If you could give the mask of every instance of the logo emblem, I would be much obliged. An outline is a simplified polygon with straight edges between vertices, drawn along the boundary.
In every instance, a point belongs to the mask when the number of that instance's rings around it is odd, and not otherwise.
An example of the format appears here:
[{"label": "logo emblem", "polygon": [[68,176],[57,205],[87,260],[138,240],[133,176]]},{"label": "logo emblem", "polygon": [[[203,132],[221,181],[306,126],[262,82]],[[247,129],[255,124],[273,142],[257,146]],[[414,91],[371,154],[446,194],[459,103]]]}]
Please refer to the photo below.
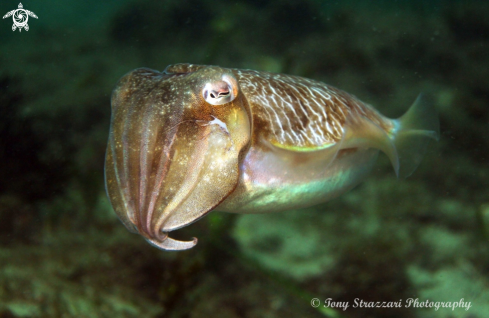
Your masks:
[{"label": "logo emblem", "polygon": [[23,7],[22,3],[19,3],[18,8],[9,12],[3,16],[3,19],[7,18],[11,16],[13,17],[13,22],[12,31],[19,30],[19,32],[24,28],[27,32],[29,29],[29,27],[27,23],[28,19],[29,15],[30,16],[37,19],[38,17],[32,12],[28,10],[23,9]]}]

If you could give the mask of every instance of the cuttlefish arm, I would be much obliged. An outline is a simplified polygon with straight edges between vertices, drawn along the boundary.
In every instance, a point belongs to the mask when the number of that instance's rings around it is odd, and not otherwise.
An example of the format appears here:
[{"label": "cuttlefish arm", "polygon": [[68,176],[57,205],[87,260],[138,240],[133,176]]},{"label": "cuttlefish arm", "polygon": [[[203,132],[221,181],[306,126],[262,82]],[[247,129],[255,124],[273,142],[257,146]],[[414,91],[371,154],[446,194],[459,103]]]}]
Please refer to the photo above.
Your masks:
[{"label": "cuttlefish arm", "polygon": [[193,247],[197,244],[198,240],[198,239],[194,237],[192,241],[183,241],[177,240],[170,238],[166,232],[165,234],[167,235],[165,238],[156,240],[157,239],[146,239],[150,244],[156,247],[164,250],[173,251],[187,250]]},{"label": "cuttlefish arm", "polygon": [[198,240],[180,241],[170,238],[168,233],[196,221],[217,206],[238,185],[240,152],[247,147],[250,139],[250,122],[247,107],[238,91],[236,79],[219,68],[189,69],[179,66],[174,74],[171,68],[162,73],[147,69],[137,69],[121,79],[112,96],[112,118],[106,160],[106,186],[109,198],[116,213],[129,230],[139,233],[152,245],[165,250],[182,250],[194,247]]}]

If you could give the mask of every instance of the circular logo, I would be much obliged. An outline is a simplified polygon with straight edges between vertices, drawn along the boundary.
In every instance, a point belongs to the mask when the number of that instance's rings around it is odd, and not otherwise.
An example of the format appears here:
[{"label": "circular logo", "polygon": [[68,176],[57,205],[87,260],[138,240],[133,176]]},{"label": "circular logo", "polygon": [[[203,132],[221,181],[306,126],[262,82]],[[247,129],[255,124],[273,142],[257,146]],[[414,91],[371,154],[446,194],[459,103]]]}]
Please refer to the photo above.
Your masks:
[{"label": "circular logo", "polygon": [[23,26],[27,23],[28,17],[27,13],[22,9],[17,9],[13,16],[13,20],[14,22],[18,27]]},{"label": "circular logo", "polygon": [[311,299],[311,306],[315,308],[319,307],[320,303],[320,300],[318,298],[315,298]]}]

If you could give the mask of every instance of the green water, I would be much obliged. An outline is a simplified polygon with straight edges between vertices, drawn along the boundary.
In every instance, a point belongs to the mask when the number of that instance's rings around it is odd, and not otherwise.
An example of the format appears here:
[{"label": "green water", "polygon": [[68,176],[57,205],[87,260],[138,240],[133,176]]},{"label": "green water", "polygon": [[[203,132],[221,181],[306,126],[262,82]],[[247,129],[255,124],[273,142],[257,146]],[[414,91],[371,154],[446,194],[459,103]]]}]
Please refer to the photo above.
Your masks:
[{"label": "green water", "polygon": [[[489,4],[485,1],[311,1],[104,1],[22,1],[23,7],[39,16],[28,18],[29,30],[12,31],[13,17],[0,20],[0,317],[385,317],[486,318],[489,311],[489,189],[488,140],[489,100]],[[158,250],[125,229],[112,210],[105,193],[103,175],[105,150],[110,120],[110,94],[119,78],[136,67],[147,67],[162,71],[167,65],[184,62],[287,73],[320,80],[340,88],[374,106],[391,119],[401,116],[421,91],[432,95],[440,115],[441,139],[432,145],[416,172],[406,180],[397,180],[386,156],[382,156],[368,179],[350,192],[330,202],[307,209],[264,215],[238,215],[212,212],[199,221],[171,234],[177,239],[200,238],[197,246],[187,251],[170,253]],[[401,303],[399,308],[354,308],[355,301]],[[18,2],[0,2],[1,15],[18,8]],[[350,304],[346,310],[325,305],[327,299]],[[407,306],[410,298],[418,299],[417,306]],[[455,302],[466,307],[452,309]]]}]

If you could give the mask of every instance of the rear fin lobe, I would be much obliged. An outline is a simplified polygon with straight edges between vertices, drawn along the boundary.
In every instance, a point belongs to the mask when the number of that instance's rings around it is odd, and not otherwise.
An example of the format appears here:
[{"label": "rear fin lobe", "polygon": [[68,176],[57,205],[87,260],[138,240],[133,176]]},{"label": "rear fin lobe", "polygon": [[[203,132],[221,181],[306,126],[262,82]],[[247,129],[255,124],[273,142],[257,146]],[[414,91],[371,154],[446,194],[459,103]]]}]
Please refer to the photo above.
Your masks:
[{"label": "rear fin lobe", "polygon": [[392,132],[391,137],[398,153],[400,166],[398,177],[405,178],[411,175],[419,165],[427,150],[427,146],[431,139],[438,141],[439,137],[439,123],[437,111],[431,99],[422,94],[420,94],[414,103],[404,115],[394,121],[396,126]]}]

